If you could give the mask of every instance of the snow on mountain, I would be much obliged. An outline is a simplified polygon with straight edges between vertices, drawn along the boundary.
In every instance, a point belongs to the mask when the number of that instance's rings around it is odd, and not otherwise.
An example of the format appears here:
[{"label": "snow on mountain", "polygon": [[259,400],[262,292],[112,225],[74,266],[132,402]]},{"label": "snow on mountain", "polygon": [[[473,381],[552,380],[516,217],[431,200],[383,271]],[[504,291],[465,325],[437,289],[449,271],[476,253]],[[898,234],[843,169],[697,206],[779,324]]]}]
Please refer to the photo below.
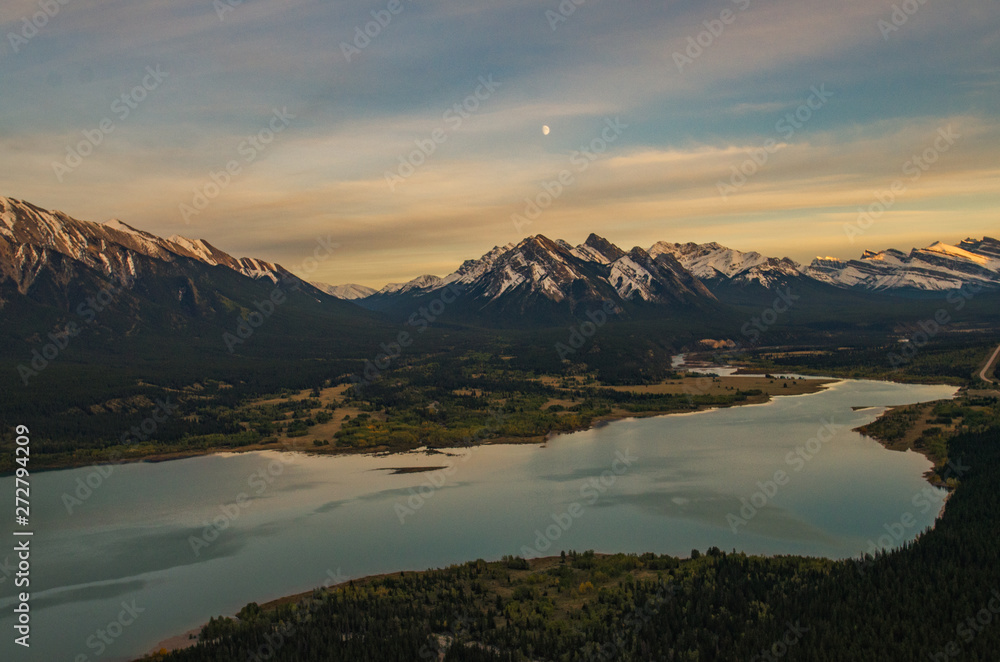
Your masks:
[{"label": "snow on mountain", "polygon": [[477,260],[467,260],[454,272],[442,279],[439,285],[442,287],[454,283],[468,285],[474,282],[488,272],[502,255],[515,247],[515,243],[509,243],[503,247],[496,246]]},{"label": "snow on mountain", "polygon": [[310,284],[328,295],[344,300],[351,300],[362,299],[376,293],[375,289],[363,285],[355,284],[331,285],[319,282],[310,282]]},{"label": "snow on mountain", "polygon": [[220,264],[234,268],[233,265],[237,262],[231,256],[219,250],[204,240],[193,240],[178,235],[173,235],[168,241],[174,244],[175,253],[178,249],[188,256],[193,257],[214,266]]},{"label": "snow on mountain", "polygon": [[661,241],[653,245],[649,250],[650,255],[656,256],[667,254],[672,256],[682,265],[700,279],[706,280],[725,279],[739,283],[758,283],[766,287],[773,286],[788,278],[801,276],[801,266],[787,258],[766,257],[755,251],[745,252],[725,247],[715,242],[703,244],[690,243],[682,244]]},{"label": "snow on mountain", "polygon": [[455,282],[469,287],[473,294],[492,301],[516,290],[528,294],[538,294],[552,301],[561,302],[571,297],[576,299],[601,298],[603,283],[611,285],[621,298],[661,302],[681,300],[693,296],[714,297],[676,261],[655,258],[638,247],[628,253],[596,234],[590,234],[582,245],[574,246],[563,240],[551,240],[541,235],[526,238],[518,244],[496,247],[479,260],[466,262],[458,271],[442,280],[441,286]]},{"label": "snow on mountain", "polygon": [[[771,288],[795,278],[809,278],[839,287],[879,291],[905,288],[929,291],[951,290],[968,283],[1000,287],[1000,240],[967,238],[955,246],[939,242],[905,253],[899,250],[865,251],[859,259],[817,258],[806,268],[786,258],[767,257],[755,251],[743,252],[713,242],[704,244],[657,242],[647,251],[637,247],[628,252],[593,233],[579,246],[539,235],[492,249],[478,259],[468,260],[444,278],[426,274],[408,282],[389,284],[376,292],[364,286],[315,284],[322,291],[341,299],[389,298],[405,295],[426,295],[447,286],[460,287],[471,297],[488,303],[515,292],[524,297],[539,296],[554,302],[615,298],[665,303],[713,296],[702,282],[756,284]],[[166,240],[115,219],[102,223],[83,221],[12,198],[0,197],[0,279],[9,278],[25,293],[40,272],[65,256],[117,279],[133,279],[145,259],[173,262],[185,257],[211,266],[228,268],[251,278],[277,280],[290,274],[279,265],[254,258],[235,258],[204,240],[173,236]]]},{"label": "snow on mountain", "polygon": [[521,288],[527,293],[539,293],[552,301],[561,302],[569,296],[569,286],[576,281],[587,282],[587,277],[566,248],[541,235],[537,235],[523,240],[515,246],[497,256],[490,268],[470,284],[477,296],[490,300],[495,300],[510,291]]},{"label": "snow on mountain", "polygon": [[243,257],[238,260],[239,267],[236,270],[246,276],[257,279],[260,278],[268,278],[276,283],[282,275],[289,273],[277,264],[254,258]]},{"label": "snow on mountain", "polygon": [[0,196],[0,275],[14,279],[20,291],[26,292],[39,272],[59,254],[120,280],[125,280],[137,276],[137,258],[142,257],[172,263],[180,257],[192,259],[214,266],[225,266],[252,278],[268,278],[274,281],[289,273],[278,265],[253,258],[236,259],[203,240],[192,240],[177,236],[165,239],[133,227],[116,218],[103,223],[78,220],[58,211],[49,211],[23,201]]},{"label": "snow on mountain", "polygon": [[442,279],[434,275],[426,274],[409,281],[401,283],[390,283],[386,285],[376,293],[381,295],[396,294],[404,294],[415,290],[420,291],[427,291],[435,289],[440,286]]},{"label": "snow on mountain", "polygon": [[[591,233],[583,244],[576,247],[570,248],[570,252],[577,257],[585,261],[591,261],[603,264],[609,264],[621,258],[625,255],[624,251],[605,239],[593,233]],[[569,245],[565,242],[561,242],[568,247]]]},{"label": "snow on mountain", "polygon": [[202,239],[193,240],[178,235],[174,235],[164,243],[172,252],[204,262],[213,266],[222,266],[230,268],[246,276],[257,279],[266,277],[276,283],[282,277],[290,274],[280,265],[255,258],[246,257],[237,259]]},{"label": "snow on mountain", "polygon": [[989,237],[985,237],[979,241],[972,238],[968,238],[960,242],[959,247],[963,249],[977,254],[984,257],[1000,259],[1000,241]]},{"label": "snow on mountain", "polygon": [[658,242],[649,249],[651,256],[670,254],[698,278],[710,282],[757,283],[766,287],[772,287],[793,278],[805,276],[834,286],[875,291],[905,289],[940,291],[955,289],[969,282],[989,286],[1000,286],[1000,241],[986,237],[980,240],[966,239],[957,246],[936,242],[925,248],[911,250],[909,254],[897,250],[865,251],[858,260],[843,260],[827,257],[817,257],[807,268],[787,258],[766,257],[755,251],[744,252],[722,246],[714,242],[703,244]]},{"label": "snow on mountain", "polygon": [[956,289],[967,283],[990,287],[1000,286],[1000,242],[987,236],[980,240],[966,239],[958,246],[936,242],[925,248],[911,250],[909,254],[893,249],[876,252],[866,250],[858,260],[839,260],[831,258],[816,258],[804,272],[808,276],[836,286],[879,291],[905,288],[927,291],[942,291]]},{"label": "snow on mountain", "polygon": [[652,285],[654,278],[653,274],[641,263],[629,255],[625,255],[613,262],[608,280],[622,298],[630,299],[637,295],[641,299],[648,301],[652,298]]},{"label": "snow on mountain", "polygon": [[582,245],[574,246],[562,240],[552,240],[542,235],[528,237],[518,243],[495,247],[478,260],[468,260],[456,271],[442,279],[426,276],[407,283],[388,285],[377,293],[380,299],[405,294],[428,294],[446,286],[461,286],[467,299],[478,301],[482,307],[514,296],[519,298],[518,308],[529,304],[530,300],[539,298],[558,303],[569,302],[571,309],[584,302],[624,299],[662,303],[689,302],[700,297],[715,299],[702,284],[670,255],[655,257],[638,247],[627,253],[607,240],[592,233]]}]

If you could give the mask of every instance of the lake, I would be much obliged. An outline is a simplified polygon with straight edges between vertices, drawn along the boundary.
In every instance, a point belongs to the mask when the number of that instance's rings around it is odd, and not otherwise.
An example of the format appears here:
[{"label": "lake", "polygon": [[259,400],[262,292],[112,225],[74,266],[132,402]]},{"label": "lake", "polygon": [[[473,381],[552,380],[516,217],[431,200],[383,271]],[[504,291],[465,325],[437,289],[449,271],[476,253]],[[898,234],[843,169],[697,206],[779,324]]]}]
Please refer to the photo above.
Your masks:
[{"label": "lake", "polygon": [[[802,554],[844,559],[881,546],[896,546],[934,523],[946,492],[930,487],[921,476],[932,464],[921,455],[888,451],[850,429],[874,420],[884,407],[953,397],[955,387],[844,380],[817,394],[779,397],[767,404],[615,422],[595,429],[556,437],[544,445],[498,445],[457,450],[444,454],[413,453],[391,456],[320,457],[272,452],[214,455],[162,463],[141,463],[85,468],[40,473],[32,477],[32,647],[29,655],[13,644],[13,539],[9,534],[0,601],[3,660],[76,661],[130,659],[147,652],[159,641],[199,625],[213,615],[234,614],[242,605],[307,590],[335,577],[348,578],[398,570],[422,569],[507,554],[558,554],[562,549],[687,554],[713,546],[763,554]],[[398,467],[449,467],[424,473],[393,473]],[[13,477],[0,479],[4,494],[13,495]]]}]

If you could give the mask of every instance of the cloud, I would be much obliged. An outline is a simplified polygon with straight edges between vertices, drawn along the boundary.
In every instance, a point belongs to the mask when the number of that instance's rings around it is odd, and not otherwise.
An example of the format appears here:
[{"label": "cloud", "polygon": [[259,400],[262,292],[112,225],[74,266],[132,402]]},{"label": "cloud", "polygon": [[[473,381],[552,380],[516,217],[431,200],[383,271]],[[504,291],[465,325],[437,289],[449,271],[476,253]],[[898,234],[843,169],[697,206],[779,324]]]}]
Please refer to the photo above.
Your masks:
[{"label": "cloud", "polygon": [[[70,0],[22,51],[0,58],[5,74],[4,110],[0,115],[0,167],[6,175],[4,193],[98,221],[115,216],[156,233],[202,236],[227,251],[295,264],[318,235],[332,234],[343,248],[315,279],[375,285],[455,268],[460,262],[532,231],[579,242],[592,230],[622,244],[647,246],[657,240],[715,240],[766,253],[785,249],[801,260],[814,251],[855,256],[857,248],[844,241],[841,224],[897,176],[906,160],[948,122],[962,127],[963,140],[915,183],[867,237],[907,245],[911,230],[927,236],[934,223],[972,233],[989,231],[998,144],[996,71],[1000,70],[998,6],[962,0],[947,6],[928,3],[886,40],[876,25],[892,11],[881,3],[766,0],[711,5],[671,2],[624,7],[615,3],[585,3],[554,30],[544,14],[558,3],[522,0],[500,3],[409,2],[349,63],[341,50],[384,4],[365,1],[247,0],[220,18],[205,0]],[[60,185],[51,164],[107,114],[111,103],[157,62],[172,75]],[[533,225],[517,231],[510,219],[567,167],[575,180]],[[178,209],[234,158],[242,164],[240,174],[187,225]],[[775,133],[776,123],[823,83],[836,95],[793,137]],[[781,145],[739,191],[723,200],[716,186],[770,137]],[[627,122],[629,129],[583,172],[569,160],[599,134],[606,117]],[[262,129],[275,108],[288,108],[296,120],[249,163],[239,145]],[[385,178],[437,129],[448,136],[405,181],[391,188]],[[727,7],[736,19],[680,72],[674,60]],[[493,76],[501,85],[455,128],[444,115],[476,90],[480,76]],[[0,8],[4,31],[15,29],[38,5],[20,0]]]}]

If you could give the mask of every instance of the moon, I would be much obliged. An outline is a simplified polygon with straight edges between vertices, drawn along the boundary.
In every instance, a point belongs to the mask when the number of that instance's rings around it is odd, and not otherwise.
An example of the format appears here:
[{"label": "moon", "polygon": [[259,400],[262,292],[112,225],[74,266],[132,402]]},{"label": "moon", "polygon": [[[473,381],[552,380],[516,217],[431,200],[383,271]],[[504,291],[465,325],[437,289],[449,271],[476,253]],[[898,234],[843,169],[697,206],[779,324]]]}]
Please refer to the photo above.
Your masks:
[{"label": "moon", "polygon": [[550,131],[550,127],[547,125],[543,125],[542,130],[543,135],[549,135]]}]

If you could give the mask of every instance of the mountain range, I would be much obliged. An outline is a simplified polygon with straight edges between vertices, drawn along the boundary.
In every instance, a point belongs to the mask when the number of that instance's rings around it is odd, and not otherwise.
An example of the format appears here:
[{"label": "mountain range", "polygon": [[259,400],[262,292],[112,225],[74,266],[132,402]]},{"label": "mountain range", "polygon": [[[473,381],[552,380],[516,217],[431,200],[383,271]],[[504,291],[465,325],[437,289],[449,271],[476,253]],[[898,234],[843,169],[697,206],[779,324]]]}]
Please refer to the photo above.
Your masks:
[{"label": "mountain range", "polygon": [[627,251],[593,233],[580,246],[538,235],[492,249],[478,259],[469,259],[447,276],[422,275],[406,283],[391,283],[378,290],[355,284],[333,286],[302,281],[278,264],[250,257],[235,258],[205,241],[177,236],[164,239],[115,219],[102,223],[83,221],[15,199],[0,197],[0,308],[31,304],[65,311],[112,281],[125,286],[123,328],[129,328],[158,311],[157,323],[176,327],[197,319],[223,320],[248,315],[256,301],[280,283],[294,283],[295,305],[330,311],[342,318],[383,313],[408,315],[427,301],[456,294],[462,303],[451,305],[456,321],[492,326],[556,324],[606,305],[626,319],[700,312],[705,318],[732,304],[786,285],[828,293],[839,290],[858,294],[939,292],[970,284],[1000,289],[1000,242],[993,238],[967,239],[956,246],[939,243],[905,253],[894,249],[865,253],[857,260],[818,258],[806,267],[792,260],[736,250],[713,242],[704,244],[657,242],[647,249],[635,247]]},{"label": "mountain range", "polygon": [[854,291],[915,293],[953,290],[967,283],[989,288],[1000,288],[1000,241],[989,237],[964,240],[957,246],[936,242],[927,247],[905,253],[899,250],[867,251],[856,261],[819,256],[806,266],[785,257],[768,257],[754,251],[744,252],[712,242],[706,244],[657,242],[647,249],[637,247],[628,252],[592,233],[584,243],[575,247],[562,240],[552,241],[540,235],[493,249],[478,260],[469,260],[446,278],[426,274],[405,283],[392,283],[375,292],[356,285],[320,286],[335,296],[341,291],[364,307],[384,308],[389,300],[428,294],[458,282],[484,304],[516,292],[521,296],[538,293],[555,301],[567,299],[567,289],[575,280],[586,279],[595,290],[604,284],[612,285],[619,298],[662,303],[684,302],[702,297],[711,299],[722,286],[757,286],[769,289],[785,284],[814,282]]}]

